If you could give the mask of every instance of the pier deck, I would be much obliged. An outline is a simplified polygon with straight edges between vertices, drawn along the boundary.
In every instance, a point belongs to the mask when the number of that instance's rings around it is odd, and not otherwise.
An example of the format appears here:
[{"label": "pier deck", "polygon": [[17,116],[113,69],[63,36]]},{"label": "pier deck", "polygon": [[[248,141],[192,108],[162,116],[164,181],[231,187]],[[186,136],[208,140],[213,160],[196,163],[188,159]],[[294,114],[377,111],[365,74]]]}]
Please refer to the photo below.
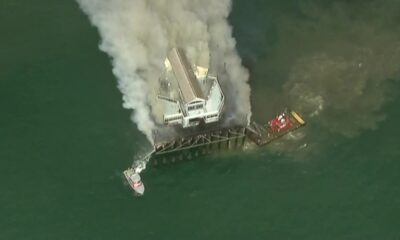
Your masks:
[{"label": "pier deck", "polygon": [[152,155],[152,159],[154,159],[155,163],[162,162],[166,162],[170,160],[173,162],[177,160],[187,159],[213,152],[224,150],[224,151],[228,150],[241,149],[245,143],[246,135],[246,128],[242,126],[236,126],[238,127],[225,128],[221,129],[185,137],[182,137],[160,143],[155,144],[154,148],[154,152]]},{"label": "pier deck", "polygon": [[305,125],[305,121],[295,111],[289,112],[285,111],[287,124],[286,127],[279,129],[280,130],[273,129],[271,122],[263,125],[253,122],[247,126],[239,126],[223,128],[215,128],[212,130],[195,133],[189,135],[155,143],[153,151],[146,156],[144,160],[147,162],[151,160],[154,164],[172,162],[185,159],[190,159],[198,156],[220,151],[226,151],[238,149],[242,149],[246,141],[246,139],[260,146],[265,145],[280,137]]}]

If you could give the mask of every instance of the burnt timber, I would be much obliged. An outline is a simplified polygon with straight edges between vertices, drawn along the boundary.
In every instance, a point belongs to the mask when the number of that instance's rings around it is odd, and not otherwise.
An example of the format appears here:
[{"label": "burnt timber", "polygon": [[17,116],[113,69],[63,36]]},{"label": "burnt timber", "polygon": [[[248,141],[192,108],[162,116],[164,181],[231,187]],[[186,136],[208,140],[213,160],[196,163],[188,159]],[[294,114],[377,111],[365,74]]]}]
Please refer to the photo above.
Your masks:
[{"label": "burnt timber", "polygon": [[154,151],[150,157],[156,165],[160,160],[163,164],[170,161],[174,162],[177,160],[189,159],[214,152],[238,149],[242,149],[246,139],[246,128],[242,126],[236,126],[238,127],[225,128],[184,137],[177,138],[170,141],[166,141],[162,143],[155,144]]},{"label": "burnt timber", "polygon": [[187,159],[191,159],[201,155],[203,155],[215,152],[242,149],[246,141],[252,142],[260,146],[265,145],[280,137],[305,125],[304,121],[297,112],[291,111],[292,112],[285,111],[287,118],[290,122],[290,127],[277,132],[278,131],[272,131],[268,123],[263,125],[253,122],[246,126],[237,126],[211,130],[183,137],[179,137],[171,140],[161,142],[154,144],[154,150],[146,156],[146,161],[152,160],[153,164],[172,162]]}]

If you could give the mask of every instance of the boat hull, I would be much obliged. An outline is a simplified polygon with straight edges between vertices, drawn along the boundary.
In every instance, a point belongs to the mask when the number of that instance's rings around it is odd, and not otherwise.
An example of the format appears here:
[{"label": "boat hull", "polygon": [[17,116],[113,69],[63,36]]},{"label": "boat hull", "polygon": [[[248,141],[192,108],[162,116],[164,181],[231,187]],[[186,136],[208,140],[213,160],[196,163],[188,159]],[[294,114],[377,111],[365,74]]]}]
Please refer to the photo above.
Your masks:
[{"label": "boat hull", "polygon": [[280,114],[280,115],[284,114],[285,118],[285,124],[280,126],[277,122],[277,118],[272,119],[268,124],[263,125],[253,122],[247,127],[247,136],[255,143],[260,146],[267,144],[274,140],[287,134],[288,133],[293,131],[301,127],[305,126],[305,121],[301,118],[299,114],[293,111],[290,112],[286,111]]},{"label": "boat hull", "polygon": [[137,173],[131,168],[129,169],[128,169],[123,172],[125,177],[129,184],[132,189],[138,195],[143,195],[145,190],[144,185],[141,180],[140,175]]}]

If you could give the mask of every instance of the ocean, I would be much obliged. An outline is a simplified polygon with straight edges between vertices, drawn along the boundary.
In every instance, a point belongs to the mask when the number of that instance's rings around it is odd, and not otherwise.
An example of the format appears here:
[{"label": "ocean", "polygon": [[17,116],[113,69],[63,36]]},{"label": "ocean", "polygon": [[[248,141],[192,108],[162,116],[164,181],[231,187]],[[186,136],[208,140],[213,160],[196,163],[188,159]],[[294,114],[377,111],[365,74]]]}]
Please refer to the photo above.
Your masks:
[{"label": "ocean", "polygon": [[229,19],[243,64],[250,71],[251,98],[254,120],[266,121],[285,106],[300,110],[308,123],[306,127],[270,146],[250,151],[205,156],[194,160],[148,168],[142,177],[146,185],[144,197],[135,197],[123,180],[122,171],[130,165],[135,157],[145,154],[151,146],[130,118],[130,112],[122,107],[122,97],[116,86],[116,79],[111,70],[110,58],[98,48],[99,34],[75,1],[47,0],[37,1],[1,0],[0,5],[0,134],[0,239],[8,240],[21,239],[255,239],[386,239],[400,239],[400,147],[398,138],[400,131],[399,63],[400,58],[398,1],[319,1],[235,0]]}]

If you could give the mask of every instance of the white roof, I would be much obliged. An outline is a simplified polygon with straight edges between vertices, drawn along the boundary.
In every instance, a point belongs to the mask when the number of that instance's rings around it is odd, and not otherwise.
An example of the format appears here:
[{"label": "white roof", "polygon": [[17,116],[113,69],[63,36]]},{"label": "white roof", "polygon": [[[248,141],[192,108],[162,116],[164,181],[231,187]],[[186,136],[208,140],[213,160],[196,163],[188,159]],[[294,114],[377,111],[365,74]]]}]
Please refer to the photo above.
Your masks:
[{"label": "white roof", "polygon": [[223,105],[223,94],[219,85],[217,81],[215,80],[214,80],[211,85],[208,93],[208,97],[206,105],[206,111],[209,112],[219,112],[221,105],[222,103]]},{"label": "white roof", "polygon": [[185,104],[189,103],[195,100],[204,100],[204,96],[199,83],[182,49],[177,48],[173,48],[168,55],[168,58],[176,79],[180,88],[183,100]]}]

